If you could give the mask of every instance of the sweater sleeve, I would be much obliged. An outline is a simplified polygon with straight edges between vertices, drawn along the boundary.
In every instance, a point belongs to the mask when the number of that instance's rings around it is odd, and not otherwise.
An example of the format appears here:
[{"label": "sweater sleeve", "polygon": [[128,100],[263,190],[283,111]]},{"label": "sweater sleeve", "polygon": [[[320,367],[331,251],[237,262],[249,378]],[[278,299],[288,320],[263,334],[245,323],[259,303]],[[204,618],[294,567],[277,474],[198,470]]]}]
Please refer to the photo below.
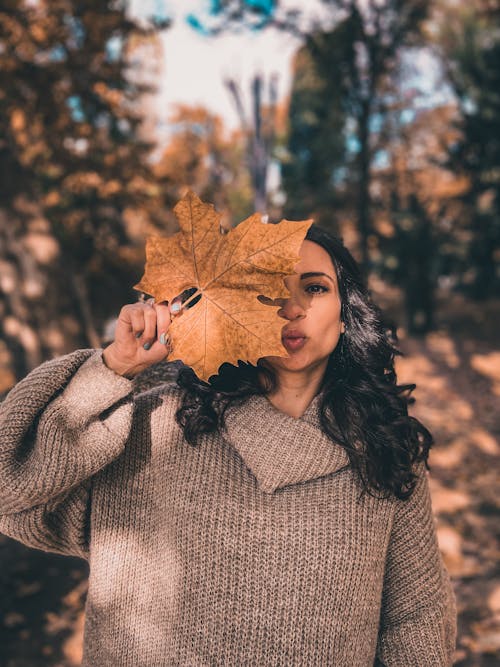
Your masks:
[{"label": "sweater sleeve", "polygon": [[89,537],[88,522],[92,477],[121,454],[130,430],[133,410],[132,381],[118,375],[104,365],[101,349],[77,351],[45,363],[35,369],[14,387],[0,406],[0,531],[29,546],[46,551],[88,557]]},{"label": "sweater sleeve", "polygon": [[377,650],[377,660],[387,667],[400,667],[405,664],[414,667],[447,667],[452,665],[456,641],[457,623],[456,600],[448,573],[444,565],[438,545],[425,464],[420,462],[417,466],[418,481],[411,497],[405,501],[399,501],[392,529],[386,564],[382,600],[381,616]]}]

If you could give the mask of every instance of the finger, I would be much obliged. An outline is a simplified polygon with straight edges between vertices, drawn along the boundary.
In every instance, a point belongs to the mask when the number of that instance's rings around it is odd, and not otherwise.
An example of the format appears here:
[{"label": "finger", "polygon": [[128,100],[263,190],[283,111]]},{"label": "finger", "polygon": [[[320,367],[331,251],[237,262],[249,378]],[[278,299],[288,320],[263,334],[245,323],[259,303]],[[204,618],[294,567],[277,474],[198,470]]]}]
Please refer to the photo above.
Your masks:
[{"label": "finger", "polygon": [[181,311],[183,306],[182,301],[180,297],[175,297],[170,304],[169,307],[170,312],[172,316],[178,315]]},{"label": "finger", "polygon": [[156,313],[157,323],[156,322],[157,330],[157,335],[158,339],[161,344],[166,344],[168,336],[167,334],[171,321],[171,315],[169,307],[168,302],[164,301],[156,304],[155,303],[153,307]]},{"label": "finger", "polygon": [[127,316],[130,322],[131,328],[136,338],[140,338],[145,330],[145,326],[144,315],[143,313],[144,309],[142,305],[141,306],[132,308],[127,311]]},{"label": "finger", "polygon": [[155,310],[153,306],[149,304],[143,307],[144,329],[141,339],[143,346],[148,345],[150,348],[155,341],[157,337],[157,318]]}]

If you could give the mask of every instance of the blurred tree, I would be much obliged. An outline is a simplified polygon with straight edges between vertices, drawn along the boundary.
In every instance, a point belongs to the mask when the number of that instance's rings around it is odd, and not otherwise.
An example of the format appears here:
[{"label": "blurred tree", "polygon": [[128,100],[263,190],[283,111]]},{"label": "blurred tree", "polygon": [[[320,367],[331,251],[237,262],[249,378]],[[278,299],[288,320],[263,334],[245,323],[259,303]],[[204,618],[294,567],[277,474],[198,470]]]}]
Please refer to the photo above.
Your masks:
[{"label": "blurred tree", "polygon": [[354,57],[351,21],[346,20],[329,33],[317,33],[307,36],[304,46],[296,53],[293,66],[294,75],[289,108],[289,131],[282,165],[283,187],[286,193],[285,216],[304,218],[312,215],[317,222],[337,231],[333,217],[340,199],[338,191],[347,171],[346,114],[345,98],[349,95],[345,72]]},{"label": "blurred tree", "polygon": [[198,13],[190,13],[186,18],[187,23],[200,34],[208,36],[214,36],[229,29],[238,30],[250,28],[254,30],[259,30],[267,26],[273,20],[278,0],[205,0],[205,10]]},{"label": "blurred tree", "polygon": [[[251,98],[252,114],[248,117],[238,80],[228,78],[225,82],[239,116],[242,135],[246,145],[244,157],[253,188],[254,210],[267,215],[268,207],[267,187],[269,167],[273,151],[275,135],[275,115],[277,99],[277,78],[272,76],[269,85],[269,98],[266,105],[264,98],[265,83],[261,74],[257,74],[252,78]],[[204,12],[188,15],[186,20],[190,26],[202,35],[213,37],[226,30],[260,30],[274,23],[279,3],[275,0],[207,0]],[[288,16],[297,12],[284,11],[284,15]]]},{"label": "blurred tree", "polygon": [[415,191],[410,193],[406,202],[400,201],[398,192],[395,188],[391,193],[391,203],[390,214],[394,232],[393,241],[396,248],[397,265],[393,267],[392,278],[399,278],[399,285],[403,288],[407,330],[411,334],[421,334],[429,332],[434,326],[434,292],[436,284],[436,251],[437,247],[436,232],[431,218]]},{"label": "blurred tree", "polygon": [[169,183],[167,191],[175,201],[183,195],[182,189],[187,187],[194,190],[202,199],[214,203],[217,209],[223,213],[223,226],[230,227],[248,216],[253,210],[253,194],[249,174],[245,167],[245,136],[237,130],[227,137],[221,118],[202,107],[192,107],[185,105],[180,105],[170,118],[171,138],[155,168],[156,176]]},{"label": "blurred tree", "polygon": [[149,89],[130,77],[132,62],[129,39],[140,30],[127,16],[123,2],[91,0],[83,4],[73,0],[26,2],[5,0],[0,11],[0,168],[2,195],[0,213],[0,336],[5,354],[14,366],[14,380],[44,359],[81,345],[100,345],[99,325],[110,311],[132,294],[130,288],[142,259],[142,241],[148,225],[159,223],[163,197],[147,162],[151,146],[136,137],[141,118],[135,101]]},{"label": "blurred tree", "polygon": [[470,5],[445,5],[441,17],[440,47],[449,80],[459,103],[461,114],[460,128],[462,137],[451,146],[448,164],[459,174],[466,176],[469,181],[469,187],[462,197],[465,208],[464,214],[469,221],[470,241],[468,248],[468,269],[463,276],[475,300],[498,295],[500,288],[500,13],[494,4],[477,0]]},{"label": "blurred tree", "polygon": [[407,330],[413,334],[424,334],[434,327],[434,292],[439,280],[446,276],[451,285],[457,271],[461,249],[466,238],[466,230],[457,228],[455,222],[462,212],[457,200],[467,185],[467,180],[459,177],[444,166],[447,149],[460,136],[453,124],[457,114],[456,106],[450,103],[428,109],[415,109],[409,114],[411,100],[396,99],[390,111],[386,110],[384,125],[381,129],[379,145],[386,159],[374,168],[372,186],[375,236],[370,238],[371,254],[375,270],[391,284],[401,287],[404,295]]},{"label": "blurred tree", "polygon": [[[314,63],[316,74],[324,79],[313,98],[314,107],[312,116],[322,107],[329,109],[333,95],[335,112],[322,114],[315,122],[315,145],[320,147],[322,156],[310,156],[308,161],[320,163],[326,156],[317,138],[322,134],[325,139],[329,132],[338,136],[343,115],[345,119],[344,135],[352,160],[349,166],[349,178],[356,210],[361,260],[366,269],[369,261],[368,245],[373,226],[370,195],[373,159],[373,130],[378,115],[383,113],[384,101],[380,94],[397,63],[400,50],[417,43],[421,38],[421,25],[427,14],[430,0],[387,0],[364,2],[349,0],[322,0],[330,8],[335,26],[331,32],[325,31],[313,33],[306,46]],[[331,190],[331,183],[323,179],[331,177],[332,171],[326,168],[323,172],[321,182],[316,184],[316,191]],[[291,126],[291,137],[300,136],[300,129]],[[304,116],[295,112],[291,119],[292,124]],[[342,154],[336,150],[335,164]],[[304,111],[307,107],[307,100],[304,94]],[[303,148],[312,152],[315,148]]]},{"label": "blurred tree", "polygon": [[276,133],[277,87],[277,76],[271,76],[269,84],[268,104],[264,103],[264,77],[260,74],[256,74],[252,79],[251,87],[252,109],[251,120],[248,119],[240,87],[236,80],[229,78],[225,82],[235,105],[240,120],[241,132],[245,145],[245,161],[251,180],[253,191],[253,211],[267,215],[268,205],[268,172],[274,149]]}]

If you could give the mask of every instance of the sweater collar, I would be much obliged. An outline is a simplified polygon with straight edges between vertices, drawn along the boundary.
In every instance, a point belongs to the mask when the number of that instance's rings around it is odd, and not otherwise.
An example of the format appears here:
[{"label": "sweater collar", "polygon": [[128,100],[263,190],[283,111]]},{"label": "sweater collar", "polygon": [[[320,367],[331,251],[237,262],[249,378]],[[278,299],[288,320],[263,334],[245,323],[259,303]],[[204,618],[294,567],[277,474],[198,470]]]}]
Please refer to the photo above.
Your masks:
[{"label": "sweater collar", "polygon": [[266,493],[272,493],[277,489],[290,485],[315,479],[335,472],[349,464],[349,458],[344,448],[330,440],[321,430],[319,413],[320,395],[317,395],[300,418],[296,419],[275,408],[265,396],[252,396],[240,407],[233,406],[226,411],[224,435],[231,445],[236,449],[246,465],[254,475],[261,490]]}]

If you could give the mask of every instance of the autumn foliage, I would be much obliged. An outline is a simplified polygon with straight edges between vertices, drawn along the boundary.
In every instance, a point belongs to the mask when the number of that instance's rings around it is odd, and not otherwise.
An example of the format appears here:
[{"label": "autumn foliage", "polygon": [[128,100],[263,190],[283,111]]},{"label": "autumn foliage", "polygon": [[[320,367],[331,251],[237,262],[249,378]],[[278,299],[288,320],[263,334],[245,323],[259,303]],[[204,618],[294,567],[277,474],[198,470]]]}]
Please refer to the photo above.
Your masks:
[{"label": "autumn foliage", "polygon": [[[175,318],[170,330],[174,352],[170,360],[180,359],[192,367],[201,379],[206,380],[225,362],[236,364],[240,360],[256,363],[263,355],[288,356],[280,340],[283,323],[277,315],[278,306],[265,303],[257,297],[271,299],[286,298],[289,294],[283,280],[298,262],[300,246],[312,221],[294,222],[283,220],[278,224],[263,224],[260,213],[253,215],[225,235],[220,224],[221,216],[211,204],[203,203],[193,192],[189,192],[174,208],[181,231],[170,238],[150,237],[147,241],[147,259],[144,277],[134,288],[153,296],[157,302],[171,299],[186,291],[196,289],[185,303],[181,316]],[[185,308],[191,302],[194,308]]]}]

